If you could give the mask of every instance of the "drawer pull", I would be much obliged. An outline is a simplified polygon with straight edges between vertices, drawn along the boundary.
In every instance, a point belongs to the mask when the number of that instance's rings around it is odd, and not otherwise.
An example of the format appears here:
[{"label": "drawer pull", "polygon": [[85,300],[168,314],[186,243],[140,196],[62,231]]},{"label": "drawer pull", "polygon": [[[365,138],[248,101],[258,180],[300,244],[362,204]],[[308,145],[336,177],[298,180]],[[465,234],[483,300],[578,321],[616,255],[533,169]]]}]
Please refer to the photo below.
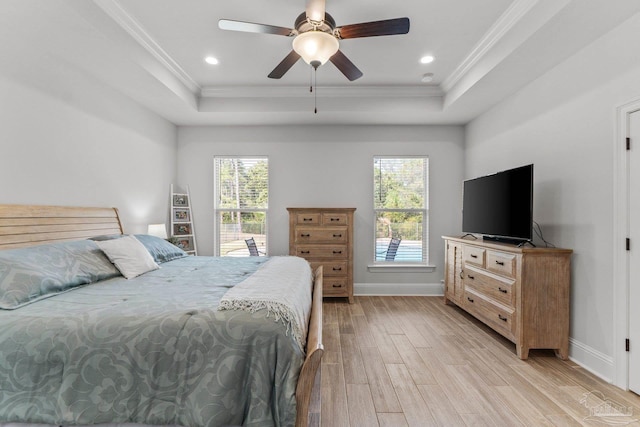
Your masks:
[{"label": "drawer pull", "polygon": [[473,258],[477,259],[478,257],[478,256],[474,254],[470,254],[470,257]]},{"label": "drawer pull", "polygon": [[467,275],[468,278],[472,280],[476,279],[475,278],[475,277],[471,275]]},{"label": "drawer pull", "polygon": [[335,250],[334,249],[333,254],[342,254],[342,251],[341,250],[337,251]]},{"label": "drawer pull", "polygon": [[341,238],[342,236],[342,234],[333,234],[333,237],[336,238]]},{"label": "drawer pull", "polygon": [[306,222],[312,222],[313,220],[313,218],[303,218],[303,221]]},{"label": "drawer pull", "polygon": [[342,268],[340,267],[333,267],[333,271],[342,271]]},{"label": "drawer pull", "polygon": [[464,279],[464,272],[462,271],[460,271],[459,277],[462,279]]},{"label": "drawer pull", "polygon": [[330,221],[335,222],[339,222],[340,220],[340,218],[331,218]]},{"label": "drawer pull", "polygon": [[494,262],[498,265],[503,266],[506,264],[502,261],[500,261],[497,260]]},{"label": "drawer pull", "polygon": [[302,234],[299,236],[304,237],[310,237],[310,234],[306,233],[308,234]]},{"label": "drawer pull", "polygon": [[475,301],[471,298],[469,297],[468,297],[467,296],[467,300],[472,303]]},{"label": "drawer pull", "polygon": [[508,319],[500,314],[498,314],[499,319],[505,322],[507,322]]},{"label": "drawer pull", "polygon": [[308,251],[302,251],[301,249],[300,253],[303,254],[310,254],[310,251],[306,250]]},{"label": "drawer pull", "polygon": [[499,292],[506,294],[508,293],[508,290],[506,289],[502,289],[504,288],[500,287],[498,288]]},{"label": "drawer pull", "polygon": [[340,284],[333,284],[333,286],[332,284],[333,288],[339,288],[343,286]]}]

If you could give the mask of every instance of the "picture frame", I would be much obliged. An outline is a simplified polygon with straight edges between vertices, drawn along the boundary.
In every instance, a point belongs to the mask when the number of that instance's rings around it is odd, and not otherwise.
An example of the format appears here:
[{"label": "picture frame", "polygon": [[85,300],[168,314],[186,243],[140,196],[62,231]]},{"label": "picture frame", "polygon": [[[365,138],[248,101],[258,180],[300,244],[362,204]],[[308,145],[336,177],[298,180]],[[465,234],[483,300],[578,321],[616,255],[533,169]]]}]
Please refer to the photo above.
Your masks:
[{"label": "picture frame", "polygon": [[188,209],[175,208],[174,210],[173,208],[173,218],[174,222],[190,222],[190,213]]},{"label": "picture frame", "polygon": [[172,199],[173,206],[185,206],[185,207],[189,206],[189,204],[188,195],[184,194],[174,194],[173,197],[173,201]]},{"label": "picture frame", "polygon": [[193,234],[192,231],[192,227],[190,223],[186,223],[182,224],[174,224],[173,227],[173,235],[176,236],[189,235]]},{"label": "picture frame", "polygon": [[190,235],[186,237],[179,237],[176,239],[175,246],[185,251],[186,252],[195,250],[194,249],[193,239]]}]

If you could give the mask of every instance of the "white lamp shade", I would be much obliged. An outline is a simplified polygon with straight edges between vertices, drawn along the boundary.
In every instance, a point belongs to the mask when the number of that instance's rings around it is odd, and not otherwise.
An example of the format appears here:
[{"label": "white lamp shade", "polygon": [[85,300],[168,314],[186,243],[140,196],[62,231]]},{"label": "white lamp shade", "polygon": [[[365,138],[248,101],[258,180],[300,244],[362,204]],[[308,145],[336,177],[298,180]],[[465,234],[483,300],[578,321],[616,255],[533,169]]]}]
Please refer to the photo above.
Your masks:
[{"label": "white lamp shade", "polygon": [[320,31],[310,31],[302,33],[295,37],[292,43],[294,51],[300,55],[307,64],[311,64],[312,61],[318,61],[321,65],[327,62],[339,49],[339,43],[337,38],[330,34]]},{"label": "white lamp shade", "polygon": [[149,224],[148,227],[148,233],[146,234],[157,237],[164,239],[167,239],[167,235],[166,226],[165,224]]}]

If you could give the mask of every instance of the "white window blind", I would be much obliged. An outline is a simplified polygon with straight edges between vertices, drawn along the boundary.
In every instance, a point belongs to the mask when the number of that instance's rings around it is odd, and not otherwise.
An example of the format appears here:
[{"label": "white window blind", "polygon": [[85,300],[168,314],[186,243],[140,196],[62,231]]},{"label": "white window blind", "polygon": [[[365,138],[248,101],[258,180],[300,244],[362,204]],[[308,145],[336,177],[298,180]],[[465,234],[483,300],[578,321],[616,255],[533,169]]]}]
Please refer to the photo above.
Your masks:
[{"label": "white window blind", "polygon": [[373,161],[375,228],[375,254],[374,263],[413,263],[428,264],[428,157],[386,157],[376,156]]},{"label": "white window blind", "polygon": [[260,255],[266,255],[267,239],[267,221],[269,189],[268,157],[221,157],[215,156],[214,161],[214,253],[218,256],[250,256],[246,240],[253,238],[257,246]]}]

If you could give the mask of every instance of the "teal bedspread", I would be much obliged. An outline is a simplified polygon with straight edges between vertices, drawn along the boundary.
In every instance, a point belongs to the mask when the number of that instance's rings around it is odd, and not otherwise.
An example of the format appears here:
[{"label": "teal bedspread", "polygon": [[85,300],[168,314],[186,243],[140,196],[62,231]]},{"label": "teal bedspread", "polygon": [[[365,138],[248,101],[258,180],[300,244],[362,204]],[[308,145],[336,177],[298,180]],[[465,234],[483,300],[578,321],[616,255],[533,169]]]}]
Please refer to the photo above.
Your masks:
[{"label": "teal bedspread", "polygon": [[282,321],[266,318],[265,309],[252,313],[245,311],[217,311],[218,302],[227,290],[255,272],[267,259],[262,257],[232,258],[186,257],[162,264],[160,269],[130,280],[119,277],[80,287],[12,311],[0,310],[0,422],[24,422],[62,425],[135,422],[145,424],[196,426],[292,426],[295,421],[295,387],[304,355]]}]

